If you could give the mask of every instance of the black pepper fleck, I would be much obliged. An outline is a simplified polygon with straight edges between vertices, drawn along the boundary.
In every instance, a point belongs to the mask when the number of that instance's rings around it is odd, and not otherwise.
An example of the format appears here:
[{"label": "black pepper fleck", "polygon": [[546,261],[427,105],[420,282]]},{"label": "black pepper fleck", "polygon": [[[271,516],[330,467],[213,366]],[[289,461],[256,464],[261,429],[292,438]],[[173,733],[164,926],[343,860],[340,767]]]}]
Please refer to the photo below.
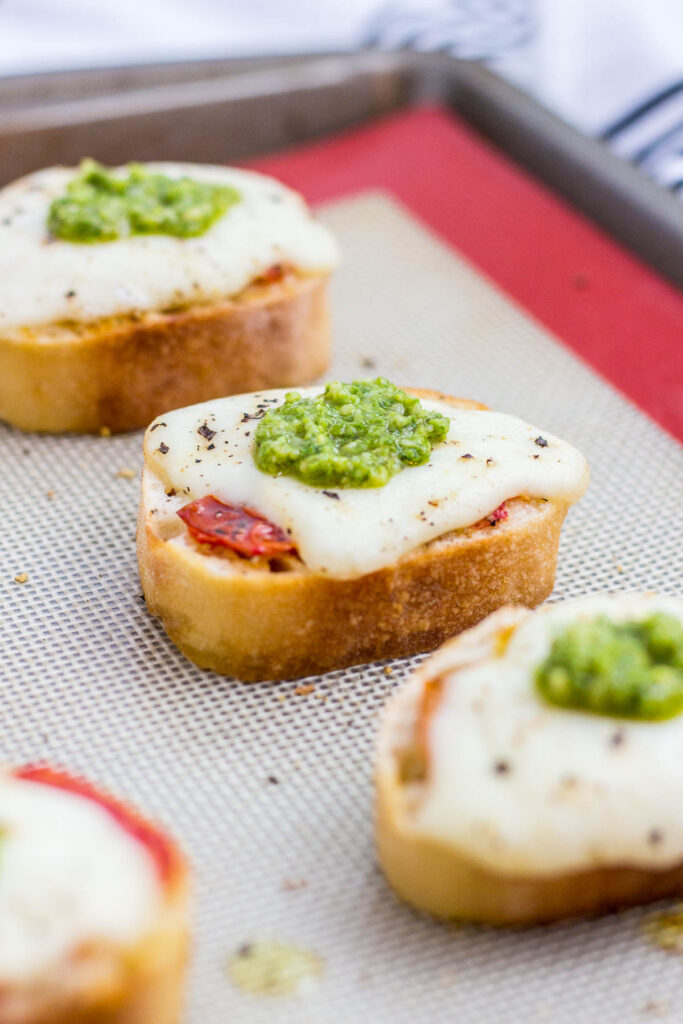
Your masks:
[{"label": "black pepper fleck", "polygon": [[494,769],[495,773],[499,775],[504,775],[509,773],[511,769],[509,762],[501,760],[495,763]]},{"label": "black pepper fleck", "polygon": [[461,456],[461,459],[472,459],[474,458],[472,454],[468,453],[466,453]]},{"label": "black pepper fleck", "polygon": [[214,449],[215,449],[215,444],[212,443],[208,445],[207,450],[210,451]]},{"label": "black pepper fleck", "polygon": [[626,737],[625,732],[620,729],[613,733],[610,737],[609,742],[610,746],[614,747],[618,747],[624,744]]},{"label": "black pepper fleck", "polygon": [[328,497],[335,500],[340,500],[340,497],[338,493],[328,490],[323,490],[321,493]]},{"label": "black pepper fleck", "polygon": [[162,442],[157,450],[159,453],[164,454],[168,453],[169,449],[170,451],[169,446]]},{"label": "black pepper fleck", "polygon": [[71,289],[65,293],[65,297],[66,299],[70,299],[74,298],[77,294],[75,290]]},{"label": "black pepper fleck", "polygon": [[163,426],[167,426],[166,422],[161,421],[154,424],[150,427],[150,432],[153,432],[158,427]]},{"label": "black pepper fleck", "polygon": [[268,775],[267,781],[271,784],[275,785],[279,784],[279,780],[276,776],[272,775]]},{"label": "black pepper fleck", "polygon": [[652,828],[648,834],[647,839],[649,844],[653,845],[657,845],[663,841],[663,834],[661,830],[657,828]]},{"label": "black pepper fleck", "polygon": [[209,441],[211,441],[216,434],[216,431],[212,430],[205,421],[198,429],[198,433]]},{"label": "black pepper fleck", "polygon": [[534,443],[540,447],[547,447],[548,443],[546,439],[539,435],[539,436],[534,439]]}]

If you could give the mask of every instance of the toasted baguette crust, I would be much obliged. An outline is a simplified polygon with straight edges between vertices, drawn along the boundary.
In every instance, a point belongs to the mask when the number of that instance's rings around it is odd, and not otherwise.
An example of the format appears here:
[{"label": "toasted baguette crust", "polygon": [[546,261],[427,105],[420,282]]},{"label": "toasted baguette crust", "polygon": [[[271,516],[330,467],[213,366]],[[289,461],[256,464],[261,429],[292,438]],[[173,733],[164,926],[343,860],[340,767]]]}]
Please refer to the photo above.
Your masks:
[{"label": "toasted baguette crust", "polygon": [[53,432],[98,432],[104,427],[115,433],[144,427],[161,412],[228,394],[306,383],[323,372],[329,361],[328,273],[303,276],[289,273],[281,281],[265,284],[253,283],[236,297],[219,303],[194,306],[183,310],[117,317],[86,324],[67,324],[17,330],[0,337],[0,417],[20,429]]},{"label": "toasted baguette crust", "polygon": [[[409,553],[391,566],[356,579],[339,580],[312,573],[300,564],[279,572],[238,558],[227,559],[193,543],[175,514],[178,504],[167,509],[160,481],[148,470],[144,471],[137,537],[140,576],[149,611],[160,617],[171,639],[189,659],[202,667],[250,681],[293,678],[388,657],[406,656],[433,648],[446,638],[477,622],[498,606],[512,601],[532,607],[544,600],[552,590],[560,531],[569,504],[563,501],[513,501],[509,519],[495,528],[449,533]],[[480,407],[477,403],[450,398],[456,407]]]},{"label": "toasted baguette crust", "polygon": [[423,834],[414,826],[410,798],[400,777],[401,754],[416,717],[420,687],[410,683],[393,697],[385,711],[379,737],[375,775],[376,787],[375,839],[380,864],[389,882],[400,897],[416,908],[446,919],[456,918],[494,925],[529,925],[580,916],[593,916],[611,909],[645,903],[681,893],[683,889],[683,861],[668,868],[654,870],[625,864],[550,874],[521,875],[500,873],[476,863],[461,851],[443,841]]},{"label": "toasted baguette crust", "polygon": [[189,946],[188,915],[188,868],[178,856],[171,877],[167,881],[164,903],[153,928],[136,946],[125,949],[96,944],[83,951],[81,956],[55,973],[24,989],[14,989],[4,985],[0,994],[0,1019],[3,1024],[180,1024],[183,1001],[185,976]]}]

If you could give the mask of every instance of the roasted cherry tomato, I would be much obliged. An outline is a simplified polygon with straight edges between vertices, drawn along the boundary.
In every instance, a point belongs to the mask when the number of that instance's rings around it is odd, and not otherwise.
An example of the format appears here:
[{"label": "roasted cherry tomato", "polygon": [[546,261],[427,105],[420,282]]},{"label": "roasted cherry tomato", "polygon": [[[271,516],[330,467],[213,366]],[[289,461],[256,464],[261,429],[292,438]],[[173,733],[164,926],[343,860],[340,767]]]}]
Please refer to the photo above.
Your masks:
[{"label": "roasted cherry tomato", "polygon": [[508,517],[508,510],[505,502],[503,502],[491,513],[486,518],[486,520],[490,525],[494,525],[498,522],[506,520]]},{"label": "roasted cherry tomato", "polygon": [[256,283],[261,284],[271,284],[279,281],[284,277],[288,270],[287,266],[281,263],[277,263],[272,265],[255,279]]},{"label": "roasted cherry tomato", "polygon": [[283,530],[249,508],[227,504],[210,495],[184,506],[177,513],[187,526],[192,538],[199,542],[227,547],[244,557],[264,556],[268,557],[296,551],[295,545]]}]

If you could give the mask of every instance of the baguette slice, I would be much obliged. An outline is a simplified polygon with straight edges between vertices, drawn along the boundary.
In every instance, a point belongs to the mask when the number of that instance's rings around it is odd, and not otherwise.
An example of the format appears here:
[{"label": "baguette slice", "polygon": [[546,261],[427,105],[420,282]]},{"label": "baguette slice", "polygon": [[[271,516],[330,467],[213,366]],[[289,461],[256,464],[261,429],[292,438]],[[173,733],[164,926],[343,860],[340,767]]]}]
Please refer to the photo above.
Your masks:
[{"label": "baguette slice", "polygon": [[[137,534],[139,571],[149,611],[160,617],[171,639],[189,659],[202,667],[250,681],[294,678],[388,657],[407,656],[436,647],[442,640],[472,625],[503,604],[515,602],[532,607],[546,599],[553,587],[560,530],[570,502],[536,500],[510,495],[507,520],[494,526],[449,532],[413,550],[388,567],[353,579],[336,579],[311,572],[295,557],[247,560],[194,542],[176,513],[186,501],[182,496],[167,496],[160,478],[148,467],[144,471]],[[468,400],[448,398],[455,408],[486,408]],[[417,396],[446,398],[434,392],[412,390]]]},{"label": "baguette slice", "polygon": [[221,302],[178,309],[118,316],[84,323],[71,322],[5,331],[0,336],[0,418],[21,429],[50,432],[120,432],[141,428],[165,410],[239,392],[302,384],[320,375],[328,365],[330,340],[327,292],[328,272],[301,274],[289,270],[278,282],[254,281],[236,296]]},{"label": "baguette slice", "polygon": [[[419,721],[429,700],[424,690],[454,672],[494,656],[518,624],[530,615],[526,609],[505,606],[475,628],[448,643],[422,664],[411,680],[394,695],[384,711],[377,742],[375,773],[376,799],[375,836],[380,865],[397,895],[415,908],[445,919],[460,919],[500,926],[541,924],[567,918],[592,916],[620,907],[641,904],[676,895],[683,891],[683,859],[659,868],[619,862],[574,870],[502,872],[478,862],[475,856],[420,827],[415,816],[423,795],[425,756],[421,748],[426,738]],[[476,782],[470,778],[461,782],[471,788]]]},{"label": "baguette slice", "polygon": [[[5,1024],[176,1024],[180,1021],[189,942],[188,919],[189,870],[184,859],[174,843],[130,808],[85,782],[49,768],[30,766],[10,771],[17,779],[92,802],[110,814],[123,830],[147,848],[153,859],[161,884],[161,901],[150,924],[136,941],[125,945],[101,938],[85,936],[56,963],[28,977],[0,977],[0,1020]],[[88,874],[87,851],[80,850],[80,870]],[[67,897],[56,890],[57,901]]]}]

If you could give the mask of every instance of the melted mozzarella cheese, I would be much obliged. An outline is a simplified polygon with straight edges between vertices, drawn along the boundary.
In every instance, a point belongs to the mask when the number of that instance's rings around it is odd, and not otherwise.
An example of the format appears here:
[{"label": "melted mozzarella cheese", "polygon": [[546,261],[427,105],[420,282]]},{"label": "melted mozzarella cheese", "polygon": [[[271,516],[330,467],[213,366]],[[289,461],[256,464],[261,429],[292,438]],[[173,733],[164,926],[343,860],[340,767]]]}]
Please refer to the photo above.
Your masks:
[{"label": "melted mozzarella cheese", "polygon": [[[581,454],[566,443],[543,431],[547,446],[538,446],[539,430],[513,416],[488,411],[455,409],[446,402],[422,399],[424,407],[440,411],[452,420],[446,440],[433,449],[428,464],[404,469],[381,488],[342,488],[330,491],[314,488],[290,477],[265,474],[256,468],[252,455],[254,433],[263,410],[282,401],[286,392],[278,390],[217,400],[170,412],[151,425],[145,437],[145,459],[166,486],[185,493],[189,501],[211,494],[233,505],[247,505],[290,533],[307,568],[335,578],[355,578],[394,563],[401,555],[451,530],[472,525],[509,498],[521,496],[575,500],[583,493],[588,481],[587,463]],[[322,388],[298,389],[302,396],[318,395]],[[209,440],[198,431],[204,424],[216,434]]]},{"label": "melted mozzarella cheese", "polygon": [[137,942],[151,923],[161,901],[161,884],[157,867],[145,847],[125,831],[106,810],[90,800],[48,785],[4,775],[0,780],[0,965],[0,984],[30,978],[57,966],[71,953],[90,940],[102,940],[124,945]]},{"label": "melted mozzarella cheese", "polygon": [[[414,825],[422,833],[449,843],[478,864],[503,873],[553,873],[620,864],[663,868],[683,858],[683,714],[663,722],[634,721],[552,707],[536,692],[533,671],[547,656],[555,633],[570,622],[605,615],[616,621],[636,620],[661,611],[683,619],[683,599],[641,594],[591,596],[545,606],[533,613],[524,613],[503,654],[495,657],[495,637],[512,623],[505,608],[438,652],[439,665],[425,664],[425,676],[433,679],[435,671],[445,679],[443,695],[429,726],[430,772],[417,804]],[[469,660],[479,640],[484,646],[484,658]]]},{"label": "melted mozzarella cheese", "polygon": [[202,235],[192,239],[158,235],[133,236],[103,243],[81,244],[48,238],[47,219],[50,202],[61,195],[77,169],[49,168],[27,176],[0,191],[0,330],[63,321],[87,321],[109,316],[221,300],[237,294],[255,278],[276,263],[289,263],[304,273],[330,270],[337,261],[337,247],[329,232],[314,220],[301,197],[271,178],[243,170],[208,165],[155,163],[145,166],[174,178],[187,175],[199,181],[235,186],[242,198]]}]

